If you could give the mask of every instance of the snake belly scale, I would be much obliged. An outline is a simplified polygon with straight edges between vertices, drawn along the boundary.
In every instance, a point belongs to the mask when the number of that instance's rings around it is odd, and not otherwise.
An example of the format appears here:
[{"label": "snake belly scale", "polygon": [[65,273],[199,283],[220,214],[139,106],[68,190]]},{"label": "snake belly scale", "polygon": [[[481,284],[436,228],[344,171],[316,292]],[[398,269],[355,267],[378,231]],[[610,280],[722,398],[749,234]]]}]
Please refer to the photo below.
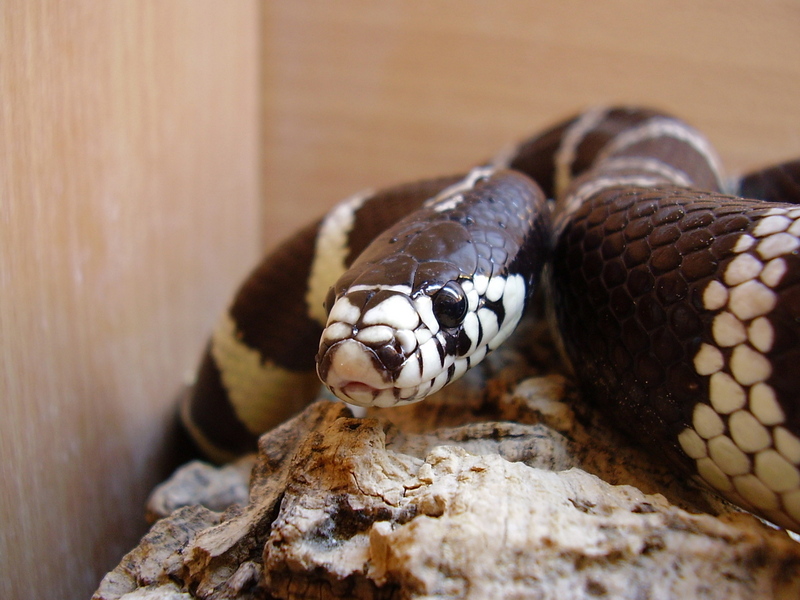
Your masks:
[{"label": "snake belly scale", "polygon": [[[670,457],[675,465],[742,507],[790,529],[800,531],[800,373],[795,367],[800,357],[800,160],[774,166],[726,184],[717,155],[704,136],[678,119],[648,108],[594,108],[523,142],[468,173],[355,195],[289,240],[261,263],[244,283],[212,335],[191,395],[182,406],[183,421],[200,447],[219,461],[253,448],[258,435],[285,419],[314,397],[319,378],[337,396],[353,404],[387,406],[418,401],[462,375],[511,335],[535,290],[543,288],[555,336],[585,398],[636,439]],[[545,198],[553,198],[552,216]]]}]

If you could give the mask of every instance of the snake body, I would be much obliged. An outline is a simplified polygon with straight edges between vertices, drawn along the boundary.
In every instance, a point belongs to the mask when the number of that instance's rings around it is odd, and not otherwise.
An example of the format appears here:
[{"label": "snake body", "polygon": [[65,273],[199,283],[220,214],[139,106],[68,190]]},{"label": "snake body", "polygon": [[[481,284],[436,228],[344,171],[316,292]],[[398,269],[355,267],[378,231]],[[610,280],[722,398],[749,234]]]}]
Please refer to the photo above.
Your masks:
[{"label": "snake body", "polygon": [[[716,154],[702,134],[670,115],[642,108],[592,109],[516,146],[468,174],[415,183],[352,197],[284,244],[249,276],[212,336],[191,397],[183,408],[184,421],[200,446],[220,460],[253,447],[258,435],[300,408],[315,394],[316,374],[339,397],[354,404],[386,406],[418,401],[460,376],[510,336],[535,291],[544,289],[558,340],[583,395],[635,438],[669,456],[674,463],[735,503],[789,529],[800,530],[800,372],[793,368],[800,355],[800,205],[800,160],[762,170],[740,179],[729,196]],[[552,220],[545,198],[555,198]]]}]

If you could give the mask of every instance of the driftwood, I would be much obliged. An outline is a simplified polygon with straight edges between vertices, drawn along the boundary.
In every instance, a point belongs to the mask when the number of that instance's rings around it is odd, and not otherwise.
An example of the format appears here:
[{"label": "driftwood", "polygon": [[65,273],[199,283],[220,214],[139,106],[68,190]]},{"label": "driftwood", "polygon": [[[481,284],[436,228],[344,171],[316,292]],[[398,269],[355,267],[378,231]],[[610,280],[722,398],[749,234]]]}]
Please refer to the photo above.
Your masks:
[{"label": "driftwood", "polygon": [[[188,464],[153,493],[147,510],[157,520],[148,534],[101,583],[94,599],[111,599],[426,598],[800,598],[800,543],[699,489],[620,437],[581,403],[540,335],[538,341],[519,351],[498,352],[485,368],[419,405],[375,411],[356,419],[344,404],[321,400],[261,439],[258,455],[220,469],[198,462]],[[248,494],[246,473],[253,464]]]}]

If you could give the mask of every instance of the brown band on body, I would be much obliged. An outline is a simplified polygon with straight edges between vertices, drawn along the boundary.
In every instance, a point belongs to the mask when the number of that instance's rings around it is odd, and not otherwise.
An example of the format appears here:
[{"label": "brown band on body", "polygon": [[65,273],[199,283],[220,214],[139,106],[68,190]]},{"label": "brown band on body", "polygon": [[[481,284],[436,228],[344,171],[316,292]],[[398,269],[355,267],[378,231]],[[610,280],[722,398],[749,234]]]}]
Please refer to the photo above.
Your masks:
[{"label": "brown band on body", "polygon": [[643,123],[654,116],[666,116],[656,111],[648,109],[638,109],[616,108],[610,110],[595,128],[587,132],[577,147],[575,160],[571,166],[570,171],[573,177],[588,170],[599,154],[607,145],[610,141],[624,131]]},{"label": "brown band on body", "polygon": [[542,134],[522,143],[516,150],[516,156],[509,162],[508,167],[523,172],[539,184],[546,198],[554,198],[555,160],[556,152],[562,141],[565,130],[572,124],[574,120],[570,120],[551,129]]},{"label": "brown band on body", "polygon": [[254,270],[239,290],[229,310],[231,316],[236,324],[240,341],[259,352],[263,360],[271,362],[290,371],[313,371],[315,350],[321,331],[321,326],[309,317],[304,298],[314,254],[314,242],[319,226],[319,221],[305,228],[299,233],[281,245]]},{"label": "brown band on body", "polygon": [[211,354],[209,345],[205,351],[191,395],[187,399],[188,404],[183,409],[184,422],[192,437],[203,452],[210,455],[212,459],[222,462],[230,455],[238,455],[255,450],[258,437],[248,430],[238,417],[228,398],[228,394],[222,383],[220,372]]},{"label": "brown band on body", "polygon": [[739,194],[745,197],[778,202],[787,202],[800,205],[800,160],[794,160],[748,174],[741,179]]},{"label": "brown band on body", "polygon": [[402,218],[420,207],[425,201],[439,193],[440,191],[462,179],[462,175],[426,180],[397,186],[380,191],[367,200],[356,212],[353,226],[348,242],[349,251],[345,260],[345,266],[349,267],[367,246],[380,234]]}]

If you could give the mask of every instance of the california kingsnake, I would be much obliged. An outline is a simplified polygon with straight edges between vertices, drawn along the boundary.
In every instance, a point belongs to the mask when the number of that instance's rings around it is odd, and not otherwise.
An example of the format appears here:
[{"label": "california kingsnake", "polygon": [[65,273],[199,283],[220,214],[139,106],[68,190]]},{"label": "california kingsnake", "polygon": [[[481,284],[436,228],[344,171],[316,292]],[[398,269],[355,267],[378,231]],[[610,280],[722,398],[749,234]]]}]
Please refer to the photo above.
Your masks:
[{"label": "california kingsnake", "polygon": [[[800,160],[742,177],[736,186],[739,196],[728,196],[715,152],[703,136],[677,119],[648,109],[611,108],[590,110],[525,142],[464,176],[435,179],[354,196],[284,243],[248,277],[211,337],[192,395],[183,408],[184,422],[202,449],[219,460],[253,448],[258,435],[300,409],[316,393],[315,354],[319,376],[336,395],[354,404],[383,406],[418,401],[464,373],[510,335],[540,281],[545,287],[559,338],[585,397],[603,407],[623,429],[663,452],[733,502],[791,529],[800,529],[800,353],[800,205]],[[556,198],[552,224],[545,198]]]}]

